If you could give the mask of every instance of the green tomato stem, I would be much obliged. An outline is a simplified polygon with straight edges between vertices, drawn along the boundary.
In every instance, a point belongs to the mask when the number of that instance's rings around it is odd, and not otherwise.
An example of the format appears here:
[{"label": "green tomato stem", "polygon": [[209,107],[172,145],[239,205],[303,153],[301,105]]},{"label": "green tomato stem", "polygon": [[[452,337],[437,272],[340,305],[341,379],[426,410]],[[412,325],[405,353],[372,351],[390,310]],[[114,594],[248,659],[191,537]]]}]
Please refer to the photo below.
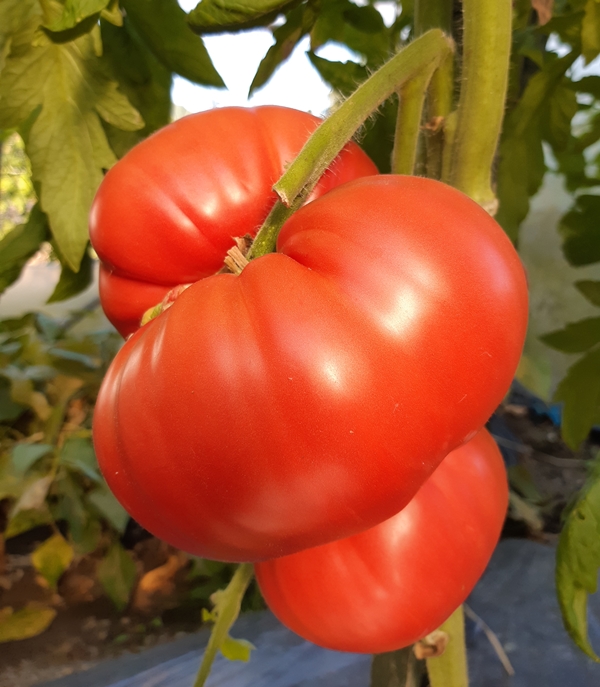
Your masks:
[{"label": "green tomato stem", "polygon": [[[444,146],[444,131],[445,119],[450,113],[453,107],[454,87],[454,54],[448,54],[433,75],[429,87],[426,105],[426,118],[424,142],[425,148],[425,167],[424,171],[428,177],[438,179],[442,177],[442,170]],[[428,30],[435,28],[441,29],[448,35],[452,35],[453,0],[417,0],[414,9],[414,27],[415,35],[419,36]]]},{"label": "green tomato stem", "polygon": [[[437,66],[452,49],[452,41],[437,29],[428,32],[414,41],[394,56],[357,89],[333,114],[320,125],[307,142],[302,150],[274,187],[283,205],[293,211],[303,203],[315,186],[321,176],[346,144],[369,116],[389,97],[408,81],[418,76],[433,65]],[[281,205],[277,204],[258,233],[255,244],[248,255],[249,259],[258,257],[274,250],[281,219],[286,214]]]},{"label": "green tomato stem", "polygon": [[392,173],[410,175],[414,173],[424,104],[427,88],[434,72],[438,65],[433,61],[417,76],[404,84],[399,91],[399,105],[394,140],[391,169]]},{"label": "green tomato stem", "polygon": [[466,652],[463,608],[462,604],[439,629],[448,634],[449,641],[444,653],[440,656],[426,659],[426,662],[430,685],[432,687],[468,687],[468,669]]},{"label": "green tomato stem", "polygon": [[457,114],[456,132],[453,144],[449,183],[467,194],[492,214],[497,210],[497,201],[491,185],[491,172],[502,125],[508,81],[508,72],[511,42],[511,24],[512,0],[463,0],[464,16],[463,61],[462,82]]},{"label": "green tomato stem", "polygon": [[238,566],[227,588],[217,593],[220,595],[217,607],[217,616],[196,678],[193,687],[204,687],[219,648],[228,635],[229,631],[239,614],[243,597],[253,576],[253,564],[246,563]]}]

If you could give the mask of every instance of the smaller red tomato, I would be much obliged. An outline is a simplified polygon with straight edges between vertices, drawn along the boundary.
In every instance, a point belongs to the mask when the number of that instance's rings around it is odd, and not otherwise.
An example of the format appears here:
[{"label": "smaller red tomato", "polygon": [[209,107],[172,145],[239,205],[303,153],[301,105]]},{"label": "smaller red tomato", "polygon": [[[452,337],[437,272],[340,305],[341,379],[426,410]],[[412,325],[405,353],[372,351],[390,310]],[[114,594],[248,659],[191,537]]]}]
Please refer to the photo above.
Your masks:
[{"label": "smaller red tomato", "polygon": [[388,652],[414,643],[441,625],[466,598],[483,572],[499,538],[507,507],[508,493],[505,469],[499,450],[488,432],[483,429],[475,438],[449,454],[403,511],[381,524],[360,534],[284,557],[255,564],[256,577],[267,604],[282,623],[305,639],[329,649],[362,653]]}]

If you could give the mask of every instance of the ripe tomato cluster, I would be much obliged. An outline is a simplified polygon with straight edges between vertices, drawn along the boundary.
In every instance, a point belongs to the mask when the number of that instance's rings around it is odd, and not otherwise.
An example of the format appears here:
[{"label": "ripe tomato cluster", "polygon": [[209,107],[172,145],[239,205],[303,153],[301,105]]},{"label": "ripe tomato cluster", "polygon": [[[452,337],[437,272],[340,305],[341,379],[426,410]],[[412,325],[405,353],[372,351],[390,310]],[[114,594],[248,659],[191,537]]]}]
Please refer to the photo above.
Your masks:
[{"label": "ripe tomato cluster", "polygon": [[[527,323],[527,294],[523,270],[514,249],[496,222],[466,196],[436,181],[415,177],[381,176],[357,145],[349,144],[332,164],[306,205],[288,219],[278,238],[277,251],[251,261],[239,275],[221,273],[223,258],[237,236],[254,235],[274,201],[273,184],[319,122],[308,114],[269,106],[255,109],[227,108],[184,118],[155,134],[128,153],[106,176],[91,211],[91,240],[101,259],[101,300],[110,319],[128,339],[111,366],[100,391],[94,416],[94,441],[101,468],[113,492],[134,518],[156,535],[193,554],[220,560],[257,562],[257,577],[268,603],[291,628],[323,645],[366,652],[393,649],[434,628],[464,599],[491,555],[506,507],[506,479],[489,436],[477,434],[506,392],[518,363]],[[190,284],[161,315],[139,328],[142,312],[180,284]],[[393,617],[372,609],[377,598],[395,610]],[[450,536],[432,546],[441,520]],[[303,613],[303,607],[321,607],[324,613]],[[421,598],[432,584],[437,589],[429,600]],[[332,594],[335,587],[347,587],[348,595]],[[356,616],[341,611],[365,605]]]}]

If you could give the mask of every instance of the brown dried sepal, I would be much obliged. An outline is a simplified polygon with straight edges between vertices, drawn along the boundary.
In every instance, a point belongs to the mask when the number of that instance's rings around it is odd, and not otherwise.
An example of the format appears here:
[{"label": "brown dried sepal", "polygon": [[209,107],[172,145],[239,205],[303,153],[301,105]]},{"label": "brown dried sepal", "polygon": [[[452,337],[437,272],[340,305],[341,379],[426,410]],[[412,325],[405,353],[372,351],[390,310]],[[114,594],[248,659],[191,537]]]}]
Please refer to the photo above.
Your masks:
[{"label": "brown dried sepal", "polygon": [[413,650],[416,657],[420,660],[441,656],[444,652],[448,644],[449,638],[448,634],[441,630],[436,630],[414,644]]}]

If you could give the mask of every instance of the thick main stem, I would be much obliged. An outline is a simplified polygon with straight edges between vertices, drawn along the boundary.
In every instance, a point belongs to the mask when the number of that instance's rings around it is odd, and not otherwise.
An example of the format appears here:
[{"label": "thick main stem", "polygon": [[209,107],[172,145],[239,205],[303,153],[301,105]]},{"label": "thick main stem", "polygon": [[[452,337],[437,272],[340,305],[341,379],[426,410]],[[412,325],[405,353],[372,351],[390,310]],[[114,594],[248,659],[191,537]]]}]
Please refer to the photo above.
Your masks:
[{"label": "thick main stem", "polygon": [[431,687],[468,687],[468,669],[465,645],[464,615],[462,604],[439,629],[448,634],[449,641],[445,651],[441,656],[427,659],[426,663],[429,680]]},{"label": "thick main stem", "polygon": [[468,195],[494,215],[497,203],[491,184],[492,167],[501,130],[508,80],[508,72],[511,42],[512,0],[463,0],[464,22],[462,83],[457,115],[456,133],[453,144],[449,183]]},{"label": "thick main stem", "polygon": [[437,66],[452,49],[452,42],[439,30],[432,30],[415,40],[386,63],[365,82],[327,119],[314,132],[299,154],[274,187],[281,200],[274,208],[259,232],[252,248],[247,257],[252,259],[274,250],[276,237],[286,215],[285,207],[293,211],[306,199],[322,175],[342,149],[366,120],[381,104],[404,84],[430,68],[432,64]]}]

